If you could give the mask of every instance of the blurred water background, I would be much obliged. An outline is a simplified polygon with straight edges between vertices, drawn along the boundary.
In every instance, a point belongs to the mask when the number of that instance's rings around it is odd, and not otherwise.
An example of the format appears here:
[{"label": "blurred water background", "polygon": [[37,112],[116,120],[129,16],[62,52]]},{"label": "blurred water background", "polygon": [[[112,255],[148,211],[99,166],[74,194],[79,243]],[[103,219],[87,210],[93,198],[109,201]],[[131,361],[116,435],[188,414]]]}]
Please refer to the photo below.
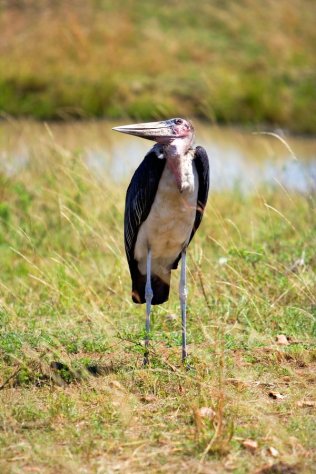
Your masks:
[{"label": "blurred water background", "polygon": [[[272,187],[280,186],[290,190],[309,193],[316,190],[316,139],[311,137],[285,136],[275,134],[269,135],[233,128],[213,126],[204,122],[195,121],[196,132],[196,143],[205,147],[210,158],[211,170],[211,190],[233,190],[252,191],[257,187],[268,185]],[[110,179],[117,183],[125,183],[152,145],[150,141],[116,133],[112,129],[118,122],[101,121],[77,122],[42,124],[35,122],[0,123],[0,171],[9,176],[17,176],[35,159],[41,161],[47,160],[48,151],[58,144],[62,150],[76,154],[86,162],[88,168],[101,180]]]}]

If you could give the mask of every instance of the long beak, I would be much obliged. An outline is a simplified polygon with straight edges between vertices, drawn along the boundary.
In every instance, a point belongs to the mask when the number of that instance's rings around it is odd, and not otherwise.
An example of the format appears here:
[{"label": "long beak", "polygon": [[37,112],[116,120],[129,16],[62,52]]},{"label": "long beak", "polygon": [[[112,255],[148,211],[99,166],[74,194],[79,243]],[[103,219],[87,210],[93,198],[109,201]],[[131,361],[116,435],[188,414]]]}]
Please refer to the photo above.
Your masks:
[{"label": "long beak", "polygon": [[172,125],[167,119],[166,121],[152,122],[135,124],[122,126],[118,127],[114,127],[113,130],[151,140],[156,141],[160,141],[166,139],[171,139],[175,138],[175,134],[173,130]]}]

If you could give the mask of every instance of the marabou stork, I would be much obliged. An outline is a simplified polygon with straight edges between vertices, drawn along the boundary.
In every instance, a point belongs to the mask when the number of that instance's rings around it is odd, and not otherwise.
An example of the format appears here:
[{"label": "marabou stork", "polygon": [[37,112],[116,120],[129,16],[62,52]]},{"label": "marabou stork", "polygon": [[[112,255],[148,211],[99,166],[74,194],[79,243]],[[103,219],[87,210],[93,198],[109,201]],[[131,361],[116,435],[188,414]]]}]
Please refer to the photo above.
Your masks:
[{"label": "marabou stork", "polygon": [[127,190],[124,224],[125,248],[132,281],[132,298],[135,303],[146,303],[146,327],[144,364],[148,364],[148,354],[151,305],[161,304],[168,300],[170,285],[171,270],[176,269],[181,258],[181,271],[179,293],[182,321],[182,358],[184,362],[187,356],[186,341],[186,301],[187,297],[186,280],[186,250],[201,222],[208,195],[209,183],[209,164],[206,152],[200,145],[193,149],[194,131],[192,123],[181,118],[174,118],[169,120],[116,127],[112,130],[156,141],[156,143],[148,153],[134,174]]}]

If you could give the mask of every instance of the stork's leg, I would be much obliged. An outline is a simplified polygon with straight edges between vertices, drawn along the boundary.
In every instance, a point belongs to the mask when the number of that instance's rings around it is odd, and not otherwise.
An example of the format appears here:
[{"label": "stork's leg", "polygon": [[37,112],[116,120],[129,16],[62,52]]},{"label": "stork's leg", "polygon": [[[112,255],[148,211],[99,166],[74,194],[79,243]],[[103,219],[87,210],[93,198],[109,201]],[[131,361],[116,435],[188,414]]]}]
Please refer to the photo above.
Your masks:
[{"label": "stork's leg", "polygon": [[181,256],[181,272],[179,288],[179,294],[181,310],[182,326],[182,360],[184,363],[187,356],[186,339],[186,302],[187,298],[186,277],[186,250],[183,250]]},{"label": "stork's leg", "polygon": [[153,296],[153,293],[151,285],[151,250],[148,250],[147,256],[146,267],[146,284],[145,289],[146,311],[146,316],[145,339],[145,348],[144,361],[144,365],[148,365],[148,354],[150,326],[150,320],[151,304]]}]

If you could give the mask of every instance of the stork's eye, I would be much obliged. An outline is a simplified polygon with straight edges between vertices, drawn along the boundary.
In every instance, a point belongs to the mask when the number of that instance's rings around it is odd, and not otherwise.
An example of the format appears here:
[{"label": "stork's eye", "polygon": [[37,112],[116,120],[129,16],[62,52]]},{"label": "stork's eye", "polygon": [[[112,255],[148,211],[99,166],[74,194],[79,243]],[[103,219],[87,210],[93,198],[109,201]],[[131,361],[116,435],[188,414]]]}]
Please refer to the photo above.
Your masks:
[{"label": "stork's eye", "polygon": [[177,119],[175,119],[175,124],[177,125],[181,125],[183,122],[183,120],[179,118]]}]

